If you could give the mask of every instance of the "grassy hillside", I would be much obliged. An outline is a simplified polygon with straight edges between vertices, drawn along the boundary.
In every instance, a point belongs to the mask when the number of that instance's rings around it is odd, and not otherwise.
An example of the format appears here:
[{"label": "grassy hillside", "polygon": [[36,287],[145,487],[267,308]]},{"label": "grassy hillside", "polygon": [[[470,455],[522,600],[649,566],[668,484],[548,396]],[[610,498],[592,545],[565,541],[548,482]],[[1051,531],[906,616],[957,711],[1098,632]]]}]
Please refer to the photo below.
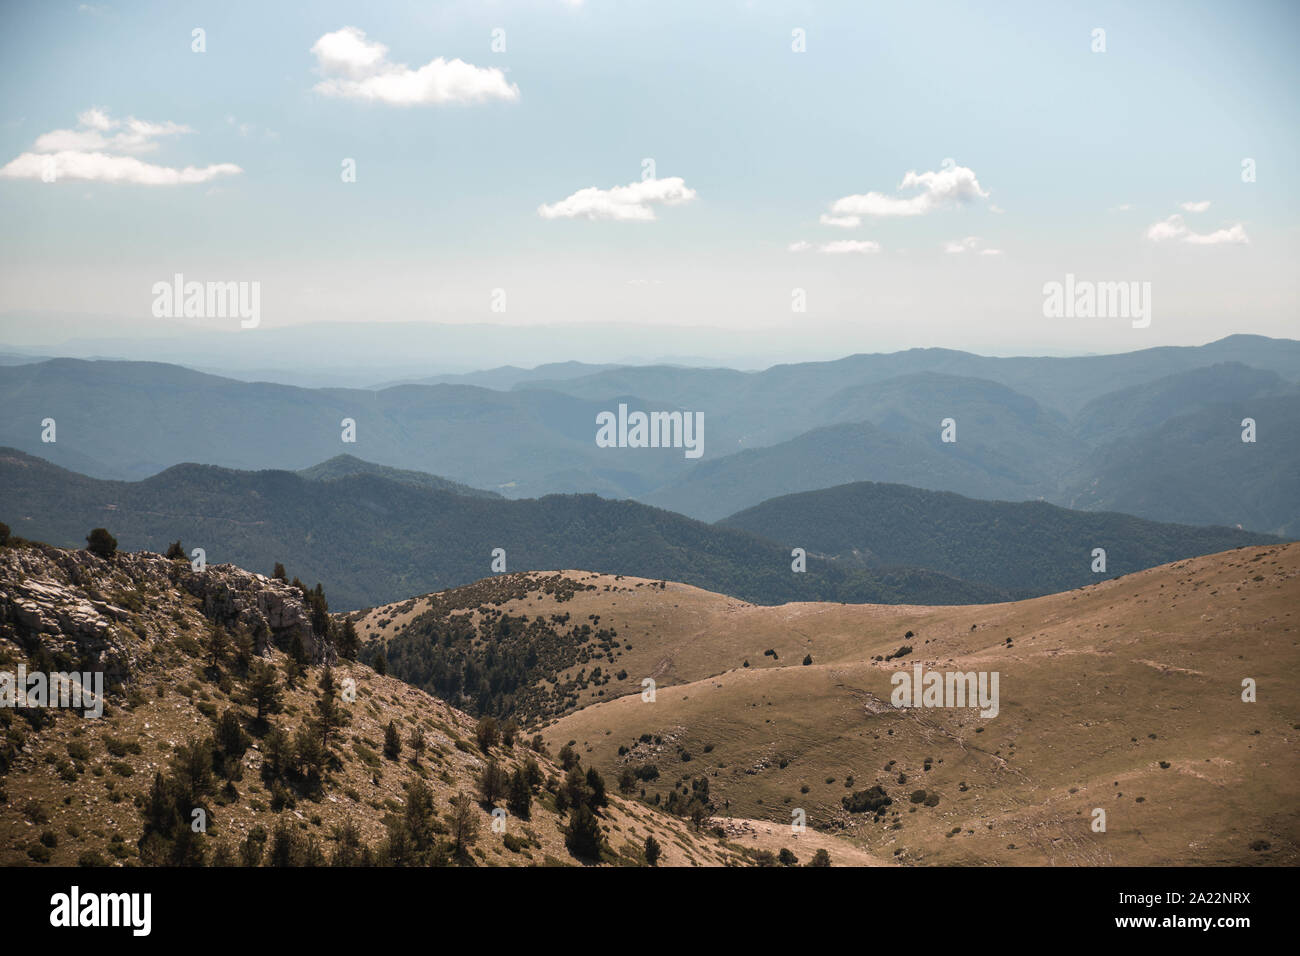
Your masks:
[{"label": "grassy hillside", "polygon": [[[450,634],[458,623],[565,619],[591,628],[537,668],[530,695],[520,695],[523,720],[561,713],[542,732],[553,750],[567,744],[638,798],[675,809],[705,791],[715,821],[732,833],[751,833],[756,823],[787,833],[793,810],[803,810],[814,830],[844,836],[872,856],[912,864],[1084,865],[1293,864],[1300,859],[1300,763],[1295,746],[1300,699],[1290,678],[1297,665],[1300,544],[1240,548],[1170,564],[1065,593],[996,606],[938,607],[807,604],[761,607],[684,585],[577,571],[492,583],[493,592],[458,591],[353,615],[362,638],[404,666],[419,666],[410,653],[435,620]],[[918,664],[928,670],[999,673],[999,713],[986,719],[966,708],[893,708],[891,675]],[[1258,687],[1255,703],[1241,700],[1246,677]],[[878,785],[890,803],[866,812]],[[1096,808],[1106,811],[1106,832],[1091,828]],[[653,702],[642,697],[646,678],[656,682]]]},{"label": "grassy hillside", "polygon": [[[628,580],[572,598],[573,615],[597,614],[636,648],[620,660],[630,676],[606,698],[567,715],[543,731],[552,746],[568,743],[612,778],[627,769],[651,800],[704,775],[720,814],[788,824],[794,809],[805,809],[810,826],[846,835],[873,854],[908,863],[1042,865],[1294,864],[1300,860],[1300,760],[1296,746],[1300,699],[1291,676],[1299,663],[1300,544],[1240,549],[1168,565],[1058,595],[987,607],[864,607],[806,604],[760,609],[716,595],[658,594]],[[967,709],[891,707],[891,674],[920,663],[928,670],[1000,672],[1000,712],[988,720]],[[848,810],[843,801],[879,785],[891,802],[878,813]],[[536,596],[500,609],[550,613],[552,605]],[[659,682],[654,703],[642,701],[641,678]],[[1241,700],[1246,678],[1257,684],[1257,702]],[[1105,833],[1091,829],[1097,807],[1108,815]]]},{"label": "grassy hillside", "polygon": [[[660,846],[659,865],[745,865],[766,860],[759,849],[625,798],[610,786],[602,801],[581,764],[575,778],[536,742],[530,745],[510,727],[496,733],[416,689],[339,655],[338,632],[318,629],[297,589],[226,565],[195,574],[187,564],[145,554],[99,557],[44,548],[0,547],[0,668],[88,668],[90,654],[111,672],[108,704],[98,719],[63,709],[0,708],[0,865],[103,866],[144,865],[451,865],[476,866],[645,865],[648,836]],[[829,837],[832,863],[858,862],[868,856]],[[506,776],[508,789],[489,797],[488,767]],[[505,812],[503,828],[493,829],[493,808]],[[576,829],[590,838],[590,853],[572,836]]]},{"label": "grassy hillside", "polygon": [[[1166,524],[1116,513],[1072,511],[1042,502],[980,501],[949,493],[926,491],[901,485],[862,482],[772,499],[721,521],[719,525],[759,533],[780,542],[867,565],[918,565],[1006,591],[1016,597],[1028,597],[1060,591],[1172,561],[1250,544],[1276,543],[1277,538],[1233,529]],[[1093,573],[1093,548],[1106,549],[1106,572]]]}]

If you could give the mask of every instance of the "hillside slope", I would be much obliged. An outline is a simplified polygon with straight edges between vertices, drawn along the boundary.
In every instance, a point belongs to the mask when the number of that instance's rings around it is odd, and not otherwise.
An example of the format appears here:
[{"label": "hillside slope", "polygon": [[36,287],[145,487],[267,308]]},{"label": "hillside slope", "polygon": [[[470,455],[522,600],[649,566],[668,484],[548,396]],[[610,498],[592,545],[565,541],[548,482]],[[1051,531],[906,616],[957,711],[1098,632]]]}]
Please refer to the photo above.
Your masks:
[{"label": "hillside slope", "polygon": [[[235,865],[644,865],[645,838],[653,836],[663,850],[658,865],[746,865],[762,858],[755,850],[608,791],[604,808],[591,797],[601,844],[592,856],[571,849],[567,837],[578,812],[561,808],[571,788],[560,765],[515,737],[484,741],[470,717],[389,676],[338,656],[338,632],[313,617],[311,602],[294,586],[223,565],[193,573],[188,564],[145,553],[109,557],[28,546],[0,548],[0,670],[105,670],[109,699],[101,717],[86,718],[80,711],[35,707],[0,709],[0,865],[131,865],[136,863]],[[523,780],[529,797],[521,806],[514,788],[491,801],[483,796],[483,773],[490,762]],[[259,720],[260,676],[269,673],[280,692]],[[503,832],[493,829],[492,803],[505,812]],[[840,863],[864,860],[862,852],[846,848]],[[201,819],[206,829],[196,834],[190,822]]]},{"label": "hillside slope", "polygon": [[[659,772],[649,789],[669,788],[684,775],[708,774],[714,799],[731,814],[788,823],[792,808],[804,808],[810,825],[847,833],[873,854],[924,863],[1109,865],[1296,863],[1300,858],[1300,695],[1293,680],[1300,662],[1300,544],[1240,549],[1167,565],[1064,594],[990,607],[938,608],[805,605],[759,608],[712,603],[711,662],[697,654],[698,614],[638,640],[638,653],[659,659],[657,700],[651,705],[634,692],[569,714],[543,732],[550,742],[574,741],[578,751],[610,774],[653,765]],[[963,708],[895,709],[890,676],[919,664],[929,671],[1000,673],[1000,710],[987,720]],[[879,784],[893,802],[880,817],[845,809],[843,797]],[[1241,699],[1246,678],[1257,684],[1257,703]],[[1106,833],[1091,829],[1096,808],[1106,811]],[[900,659],[882,660],[903,646],[913,649]]]},{"label": "hillside slope", "polygon": [[[1066,593],[994,606],[938,607],[803,604],[763,607],[672,583],[565,572],[536,579],[516,595],[496,594],[479,609],[425,607],[420,600],[358,616],[361,635],[391,647],[414,622],[428,633],[453,631],[457,613],[546,621],[557,615],[592,626],[583,643],[536,680],[540,712],[553,704],[563,716],[542,731],[552,748],[568,743],[612,778],[629,774],[635,792],[665,803],[705,778],[718,815],[789,825],[793,809],[804,809],[810,827],[844,834],[872,854],[911,863],[1133,865],[1294,863],[1300,860],[1300,695],[1293,678],[1300,664],[1300,543],[1239,549],[1166,565]],[[896,709],[891,705],[892,675],[920,663],[927,670],[1000,673],[1000,712],[989,719],[963,708]],[[880,785],[891,802],[881,815],[848,810],[843,799]],[[1106,811],[1106,833],[1091,829],[1096,808]],[[1257,702],[1242,701],[1245,679],[1256,682]],[[646,677],[657,683],[654,702],[642,699]]]}]

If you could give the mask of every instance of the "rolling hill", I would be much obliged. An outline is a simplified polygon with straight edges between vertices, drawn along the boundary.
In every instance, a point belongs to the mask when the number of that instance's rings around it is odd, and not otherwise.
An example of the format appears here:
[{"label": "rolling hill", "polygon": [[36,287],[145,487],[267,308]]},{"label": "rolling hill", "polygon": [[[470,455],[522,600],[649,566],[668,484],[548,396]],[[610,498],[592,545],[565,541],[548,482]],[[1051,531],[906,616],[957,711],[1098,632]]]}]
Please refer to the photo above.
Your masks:
[{"label": "rolling hill", "polygon": [[[592,631],[537,681],[544,737],[553,749],[564,745],[653,804],[667,805],[705,780],[717,821],[758,819],[788,828],[794,810],[805,810],[809,826],[845,837],[873,855],[909,864],[1048,865],[1294,865],[1300,858],[1300,759],[1296,746],[1300,700],[1292,676],[1300,662],[1300,543],[1237,549],[1165,565],[1070,592],[995,606],[936,607],[794,604],[765,608],[679,584],[567,571],[516,580],[517,592],[450,593],[352,616],[373,648],[409,645],[431,629],[451,634],[449,648],[465,647],[456,622],[567,620],[592,624]],[[891,677],[918,665],[927,671],[999,673],[998,713],[987,718],[966,707],[895,708]],[[1243,700],[1243,681],[1257,688],[1254,701]],[[652,701],[643,696],[647,677],[657,683]],[[1105,831],[1094,829],[1098,809],[1105,812]]]}]

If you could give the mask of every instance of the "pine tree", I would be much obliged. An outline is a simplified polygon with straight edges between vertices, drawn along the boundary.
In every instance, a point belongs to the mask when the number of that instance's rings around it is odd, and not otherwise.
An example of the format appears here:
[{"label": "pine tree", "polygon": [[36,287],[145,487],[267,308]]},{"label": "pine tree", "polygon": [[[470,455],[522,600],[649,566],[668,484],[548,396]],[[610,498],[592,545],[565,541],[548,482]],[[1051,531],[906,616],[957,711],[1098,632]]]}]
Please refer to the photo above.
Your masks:
[{"label": "pine tree", "polygon": [[450,832],[454,847],[458,855],[463,855],[478,838],[479,830],[479,820],[473,802],[467,794],[459,793],[451,799],[451,811],[449,817]]},{"label": "pine tree", "polygon": [[311,591],[308,597],[311,619],[311,625],[314,634],[324,637],[329,635],[332,623],[328,612],[328,606],[321,583],[317,583],[315,589]]},{"label": "pine tree", "polygon": [[475,730],[476,740],[481,751],[486,754],[500,741],[500,732],[498,722],[492,716],[484,716],[478,720]]},{"label": "pine tree", "polygon": [[267,715],[278,712],[282,705],[281,690],[277,677],[276,669],[272,663],[258,661],[253,667],[248,690],[249,696],[256,708],[256,719],[259,723],[265,721]]},{"label": "pine tree", "polygon": [[206,650],[210,668],[216,670],[226,655],[229,645],[228,637],[224,629],[220,625],[212,624],[209,629],[206,645]]},{"label": "pine tree", "polygon": [[346,619],[343,625],[338,640],[338,651],[340,656],[347,660],[353,661],[357,660],[360,647],[359,637],[354,622],[350,619]]},{"label": "pine tree", "polygon": [[165,557],[171,560],[185,560],[186,556],[185,551],[179,539],[170,544],[166,552]]},{"label": "pine tree", "polygon": [[313,728],[304,724],[295,735],[293,743],[294,757],[298,774],[312,791],[318,790],[322,782],[327,755],[318,732]]},{"label": "pine tree", "polygon": [[579,766],[574,766],[566,774],[560,792],[565,798],[569,806],[587,805],[591,795],[586,783],[586,779]]},{"label": "pine tree", "polygon": [[317,700],[318,726],[321,736],[322,747],[328,750],[330,741],[330,735],[333,729],[343,724],[343,715],[338,705],[332,668],[325,666],[318,684],[321,693]]},{"label": "pine tree", "polygon": [[516,768],[510,778],[508,791],[507,806],[509,811],[512,815],[525,820],[530,819],[532,793],[526,776],[521,769]]},{"label": "pine tree", "polygon": [[288,579],[286,570],[283,563],[275,562],[272,578],[283,582],[288,583]]},{"label": "pine tree", "polygon": [[645,841],[644,848],[644,853],[647,863],[652,867],[656,866],[661,854],[661,847],[659,843],[652,835],[648,835]]},{"label": "pine tree", "polygon": [[408,789],[404,817],[404,822],[412,843],[417,851],[425,851],[431,846],[434,838],[434,796],[427,784],[421,779],[417,777]]},{"label": "pine tree", "polygon": [[573,855],[583,859],[598,860],[603,847],[603,841],[597,817],[586,804],[578,804],[570,811],[569,822],[565,839],[566,846]]},{"label": "pine tree", "polygon": [[493,805],[505,792],[508,785],[508,778],[498,762],[494,759],[489,759],[480,773],[478,782],[481,798],[486,805]]},{"label": "pine tree", "polygon": [[388,759],[396,761],[399,758],[402,746],[400,735],[394,722],[390,721],[385,730],[384,749],[384,754]]},{"label": "pine tree", "polygon": [[586,784],[590,793],[589,804],[593,809],[604,807],[608,804],[605,781],[593,766],[586,772]]},{"label": "pine tree", "polygon": [[561,768],[567,771],[571,769],[578,764],[578,758],[570,743],[566,743],[561,747],[558,756],[560,762]]},{"label": "pine tree", "polygon": [[178,748],[172,761],[171,770],[191,808],[198,806],[201,797],[210,790],[212,782],[212,752],[215,747],[211,738],[201,739],[196,738]]}]

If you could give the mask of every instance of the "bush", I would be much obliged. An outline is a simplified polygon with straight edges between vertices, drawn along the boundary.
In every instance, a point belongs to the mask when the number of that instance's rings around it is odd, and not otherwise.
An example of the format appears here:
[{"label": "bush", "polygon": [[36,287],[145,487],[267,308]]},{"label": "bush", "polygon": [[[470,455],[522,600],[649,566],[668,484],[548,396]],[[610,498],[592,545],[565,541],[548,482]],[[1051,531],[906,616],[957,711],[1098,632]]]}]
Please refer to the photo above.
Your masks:
[{"label": "bush", "polygon": [[565,845],[573,855],[580,858],[594,860],[599,859],[603,844],[598,818],[585,803],[576,805],[570,813],[569,823],[565,835]]},{"label": "bush", "polygon": [[851,813],[858,813],[867,812],[878,813],[891,804],[892,800],[878,783],[867,790],[858,791],[849,796],[842,798],[842,806]]},{"label": "bush", "polygon": [[34,861],[40,863],[48,863],[51,858],[51,854],[50,849],[42,845],[38,844],[27,849],[27,855]]},{"label": "bush", "polygon": [[110,558],[116,553],[117,541],[105,528],[94,528],[87,537],[87,550],[104,559]]}]

